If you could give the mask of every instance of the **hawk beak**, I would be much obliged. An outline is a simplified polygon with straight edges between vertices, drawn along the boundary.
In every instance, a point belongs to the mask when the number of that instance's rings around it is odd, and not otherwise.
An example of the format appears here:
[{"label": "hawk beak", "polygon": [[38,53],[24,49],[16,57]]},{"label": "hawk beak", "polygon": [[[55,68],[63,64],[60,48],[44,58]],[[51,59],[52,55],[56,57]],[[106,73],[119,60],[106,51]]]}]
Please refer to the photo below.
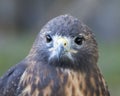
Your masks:
[{"label": "hawk beak", "polygon": [[57,42],[56,40],[56,44],[55,48],[57,52],[58,57],[60,57],[66,53],[66,51],[67,53],[69,49],[70,51],[70,44],[68,44],[68,41],[64,38],[58,38]]},{"label": "hawk beak", "polygon": [[77,53],[77,50],[71,48],[71,43],[69,39],[65,37],[58,37],[54,39],[53,48],[51,48],[48,50],[52,52],[51,57],[57,56],[55,57],[60,58],[64,55],[65,55],[70,58],[72,58],[71,55],[71,53],[75,53],[73,54]]}]

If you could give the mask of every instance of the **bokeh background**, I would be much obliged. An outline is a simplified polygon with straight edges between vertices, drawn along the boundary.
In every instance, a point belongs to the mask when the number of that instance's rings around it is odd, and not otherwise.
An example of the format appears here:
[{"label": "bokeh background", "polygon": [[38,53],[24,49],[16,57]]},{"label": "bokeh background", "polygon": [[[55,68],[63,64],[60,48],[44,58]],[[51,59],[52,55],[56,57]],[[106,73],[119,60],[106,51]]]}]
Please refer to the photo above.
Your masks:
[{"label": "bokeh background", "polygon": [[98,40],[99,50],[99,60],[98,64],[106,80],[110,90],[111,96],[120,96],[120,0],[0,0],[0,76],[5,72],[13,65],[17,63],[25,57],[28,53],[33,43],[36,36],[44,24],[49,20],[59,15],[64,14],[70,14],[78,18],[86,24],[92,29],[96,36],[97,42]]}]

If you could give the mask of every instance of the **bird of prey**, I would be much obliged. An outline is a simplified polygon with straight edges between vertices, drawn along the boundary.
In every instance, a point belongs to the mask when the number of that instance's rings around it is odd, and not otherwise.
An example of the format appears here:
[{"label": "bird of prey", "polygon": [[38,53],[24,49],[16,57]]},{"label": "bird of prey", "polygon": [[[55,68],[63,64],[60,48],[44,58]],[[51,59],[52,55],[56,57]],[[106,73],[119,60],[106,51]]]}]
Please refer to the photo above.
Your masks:
[{"label": "bird of prey", "polygon": [[97,65],[98,57],[98,50],[96,41],[94,36],[90,29],[84,24],[76,18],[70,15],[65,14],[67,15],[61,15],[51,20],[42,28],[35,41],[29,53],[24,60],[14,66],[7,71],[0,79],[0,96],[110,96],[106,83]]}]

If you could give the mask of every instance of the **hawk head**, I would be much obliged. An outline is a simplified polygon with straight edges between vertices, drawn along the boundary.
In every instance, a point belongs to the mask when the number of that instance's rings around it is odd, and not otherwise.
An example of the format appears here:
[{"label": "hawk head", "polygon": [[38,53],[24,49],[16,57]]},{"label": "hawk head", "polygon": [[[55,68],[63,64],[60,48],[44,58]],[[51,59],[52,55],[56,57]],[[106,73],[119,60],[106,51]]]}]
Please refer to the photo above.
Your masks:
[{"label": "hawk head", "polygon": [[87,68],[89,69],[90,66],[92,66],[97,63],[98,56],[97,45],[93,35],[89,28],[77,19],[69,15],[61,15],[49,21],[42,29],[38,35],[37,39],[36,40],[30,53],[35,58],[33,59],[37,59],[38,62],[45,62],[42,64],[49,64],[58,67],[65,68],[78,69],[82,69],[80,70]]}]

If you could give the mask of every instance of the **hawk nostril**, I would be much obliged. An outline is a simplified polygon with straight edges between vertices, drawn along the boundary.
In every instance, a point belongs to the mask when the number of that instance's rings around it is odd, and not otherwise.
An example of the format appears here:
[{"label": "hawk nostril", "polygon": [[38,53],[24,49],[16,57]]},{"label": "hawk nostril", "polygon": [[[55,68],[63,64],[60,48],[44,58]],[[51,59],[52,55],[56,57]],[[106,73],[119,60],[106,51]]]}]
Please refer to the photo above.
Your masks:
[{"label": "hawk nostril", "polygon": [[68,44],[64,43],[64,47],[65,46]]}]

